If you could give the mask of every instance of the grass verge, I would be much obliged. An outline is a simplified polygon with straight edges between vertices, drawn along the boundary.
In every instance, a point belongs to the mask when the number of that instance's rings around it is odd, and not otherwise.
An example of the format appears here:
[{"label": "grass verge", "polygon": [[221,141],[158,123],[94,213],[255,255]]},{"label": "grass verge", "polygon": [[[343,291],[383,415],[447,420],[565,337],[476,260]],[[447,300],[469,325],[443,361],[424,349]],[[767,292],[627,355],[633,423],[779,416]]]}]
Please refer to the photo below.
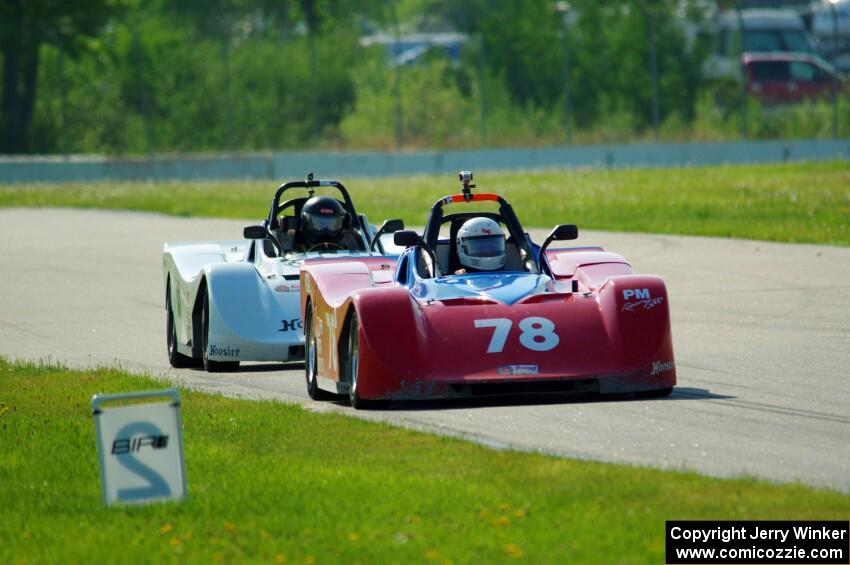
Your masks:
[{"label": "grass verge", "polygon": [[[802,242],[850,245],[850,161],[831,162],[660,169],[610,170],[575,170],[523,173],[483,173],[477,176],[478,191],[497,191],[512,202],[522,221],[529,227],[549,227],[559,223],[575,223],[584,229],[715,236],[790,242]],[[247,181],[241,182],[141,183],[34,185],[0,185],[0,206],[64,206],[144,210],[176,215],[259,219],[266,215],[275,184],[270,182]],[[439,196],[458,191],[458,184],[450,175],[369,179],[340,179],[349,184],[357,207],[377,223],[388,217],[400,217],[410,225],[423,225],[431,205]]]},{"label": "grass verge", "polygon": [[665,519],[846,519],[850,509],[849,495],[794,485],[775,485],[753,480],[722,480],[695,475],[489,449],[475,444],[338,415],[315,414],[293,405],[237,400],[189,391],[182,392],[189,498],[186,502],[106,509],[102,507],[89,400],[95,392],[119,392],[160,387],[165,383],[112,370],[71,371],[60,368],[10,363],[0,358],[0,553],[0,563],[259,560],[297,562],[490,562],[521,558],[534,562],[663,562]]}]

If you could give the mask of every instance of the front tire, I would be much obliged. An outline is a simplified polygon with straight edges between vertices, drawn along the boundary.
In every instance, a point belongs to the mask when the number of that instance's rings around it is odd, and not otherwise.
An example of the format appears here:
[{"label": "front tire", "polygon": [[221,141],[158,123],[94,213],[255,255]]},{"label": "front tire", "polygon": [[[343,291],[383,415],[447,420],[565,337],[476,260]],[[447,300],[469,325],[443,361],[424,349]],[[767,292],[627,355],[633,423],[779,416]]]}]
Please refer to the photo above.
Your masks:
[{"label": "front tire", "polygon": [[386,405],[386,401],[374,400],[366,400],[362,398],[359,393],[362,377],[359,370],[359,323],[356,311],[352,310],[349,322],[349,328],[345,362],[346,378],[349,384],[349,397],[350,403],[353,408],[358,410],[379,408]]},{"label": "front tire", "polygon": [[168,287],[166,297],[167,321],[167,350],[170,365],[174,368],[185,368],[192,365],[193,359],[178,352],[177,347],[177,341],[176,330],[170,296],[170,287]]},{"label": "front tire", "polygon": [[307,306],[305,317],[305,379],[308,396],[312,399],[318,401],[330,398],[330,394],[319,388],[317,374],[318,358],[316,344],[316,337],[314,334],[313,311],[311,304]]},{"label": "front tire", "polygon": [[202,347],[203,363],[204,369],[208,372],[233,372],[239,369],[239,361],[229,361],[225,362],[210,360],[208,357],[209,335],[209,295],[205,291],[202,306],[202,311],[201,315],[202,321],[202,329],[201,333],[202,341],[201,345]]}]

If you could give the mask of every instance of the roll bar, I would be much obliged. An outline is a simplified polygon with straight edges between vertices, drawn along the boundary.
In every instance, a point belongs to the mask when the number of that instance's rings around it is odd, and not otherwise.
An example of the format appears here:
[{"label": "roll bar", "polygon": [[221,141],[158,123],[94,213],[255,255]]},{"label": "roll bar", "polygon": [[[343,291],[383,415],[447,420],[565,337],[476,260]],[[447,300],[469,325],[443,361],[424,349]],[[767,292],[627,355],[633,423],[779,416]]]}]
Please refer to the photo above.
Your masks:
[{"label": "roll bar", "polygon": [[346,210],[361,229],[364,235],[369,232],[354,208],[353,202],[346,188],[341,182],[334,180],[314,179],[314,173],[310,171],[306,180],[300,181],[289,181],[279,186],[275,193],[267,220],[269,229],[274,228],[282,195],[286,191],[295,188],[307,188],[312,196],[315,188],[324,187],[331,187],[335,188],[342,194],[344,206]]}]

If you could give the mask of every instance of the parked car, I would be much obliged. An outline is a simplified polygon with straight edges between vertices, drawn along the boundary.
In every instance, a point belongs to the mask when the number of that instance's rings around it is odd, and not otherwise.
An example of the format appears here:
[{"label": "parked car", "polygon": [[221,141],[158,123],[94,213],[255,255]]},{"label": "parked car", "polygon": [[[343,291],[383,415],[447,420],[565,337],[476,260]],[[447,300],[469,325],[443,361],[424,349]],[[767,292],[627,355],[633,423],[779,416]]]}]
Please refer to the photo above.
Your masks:
[{"label": "parked car", "polygon": [[723,12],[703,30],[702,34],[710,37],[712,42],[711,51],[703,67],[703,72],[706,77],[714,79],[739,79],[739,69],[738,63],[742,54],[757,53],[780,53],[797,52],[817,54],[817,46],[806,28],[800,15],[791,10],[763,9],[748,9],[740,11],[740,15],[734,10]]},{"label": "parked car", "polygon": [[796,103],[805,100],[831,96],[834,82],[839,88],[843,88],[844,78],[837,70],[824,60],[816,56],[804,53],[750,53],[742,56],[742,68],[747,90],[750,94],[764,104],[769,105]]}]

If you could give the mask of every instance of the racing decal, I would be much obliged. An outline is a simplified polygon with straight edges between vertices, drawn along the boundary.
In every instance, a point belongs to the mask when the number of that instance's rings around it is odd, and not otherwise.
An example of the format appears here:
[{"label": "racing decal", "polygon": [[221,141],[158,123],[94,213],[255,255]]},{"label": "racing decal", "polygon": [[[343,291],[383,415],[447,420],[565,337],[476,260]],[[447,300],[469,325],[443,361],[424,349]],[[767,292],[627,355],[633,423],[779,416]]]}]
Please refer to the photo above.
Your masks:
[{"label": "racing decal", "polygon": [[411,292],[415,297],[420,298],[424,297],[427,293],[427,288],[422,282],[415,284]]},{"label": "racing decal", "polygon": [[664,372],[669,371],[674,369],[675,365],[673,361],[664,362],[658,361],[654,361],[652,364],[652,369],[650,375],[654,376]]},{"label": "racing decal", "polygon": [[628,300],[632,298],[643,299],[650,299],[650,291],[646,288],[642,289],[627,289],[623,290],[623,299]]},{"label": "racing decal", "polygon": [[281,321],[282,327],[277,331],[282,332],[294,331],[295,329],[302,330],[303,328],[302,320],[299,318],[292,318],[294,319],[287,320],[285,319]]},{"label": "racing decal", "polygon": [[559,336],[554,332],[555,326],[552,321],[542,317],[529,317],[520,321],[519,326],[522,331],[520,335],[520,343],[528,349],[536,351],[547,351],[556,347],[559,342]]},{"label": "racing decal", "polygon": [[240,350],[239,348],[227,345],[223,346],[211,344],[209,347],[208,356],[213,357],[229,357],[238,358]]},{"label": "racing decal", "polygon": [[634,311],[640,307],[644,310],[649,310],[653,308],[662,302],[663,302],[663,297],[656,297],[654,298],[649,298],[631,302],[624,303],[621,311]]},{"label": "racing decal", "polygon": [[[551,320],[541,317],[529,317],[521,320],[518,325],[521,331],[519,341],[522,346],[528,349],[541,352],[553,349],[559,344],[559,337],[555,332],[555,325]],[[487,349],[487,353],[498,353],[502,352],[512,325],[512,320],[505,318],[493,318],[489,319],[475,319],[474,328],[495,328]]]},{"label": "racing decal", "polygon": [[636,299],[629,302],[625,302],[620,311],[634,311],[642,307],[643,310],[650,310],[662,302],[664,297],[657,297],[653,298],[648,288],[640,289],[623,289],[623,299],[628,301],[633,298]]},{"label": "racing decal", "polygon": [[282,284],[275,287],[275,291],[284,293],[287,292],[300,292],[300,284],[296,284],[290,285]]},{"label": "racing decal", "polygon": [[337,319],[334,311],[325,314],[325,320],[328,331],[328,360],[330,371],[338,371],[338,354],[337,347],[334,347],[337,324]]},{"label": "racing decal", "polygon": [[539,370],[537,365],[527,365],[508,365],[497,368],[497,372],[502,375],[538,375]]}]

